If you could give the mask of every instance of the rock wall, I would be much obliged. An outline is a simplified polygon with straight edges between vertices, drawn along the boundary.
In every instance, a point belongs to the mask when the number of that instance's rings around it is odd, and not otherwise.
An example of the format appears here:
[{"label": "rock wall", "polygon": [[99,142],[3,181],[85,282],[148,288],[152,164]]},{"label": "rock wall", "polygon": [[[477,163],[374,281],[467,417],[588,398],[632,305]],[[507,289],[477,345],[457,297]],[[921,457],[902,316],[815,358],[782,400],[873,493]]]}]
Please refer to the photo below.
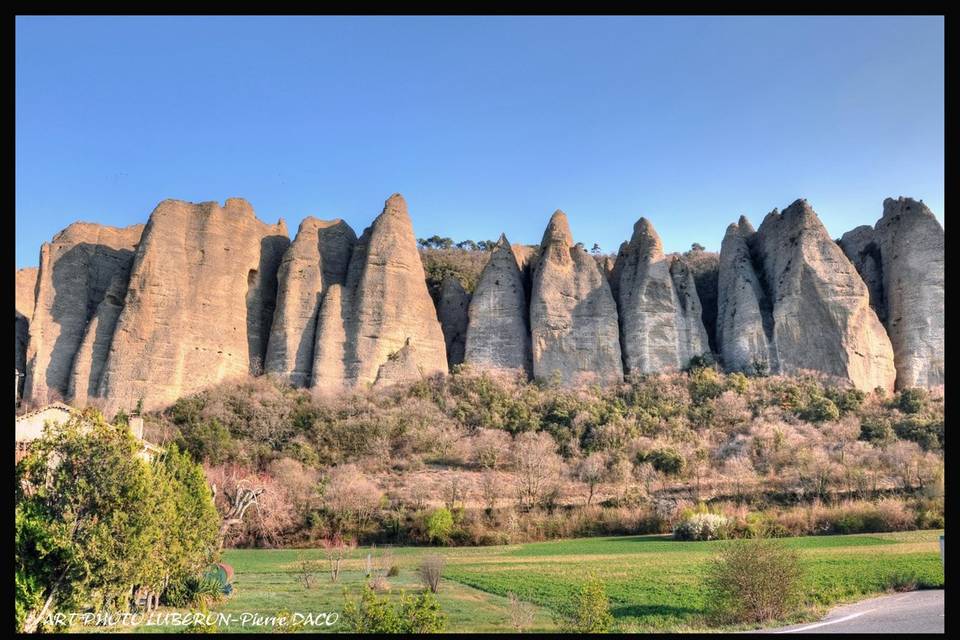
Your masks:
[{"label": "rock wall", "polygon": [[804,370],[815,370],[849,381],[860,389],[871,390],[877,387],[893,390],[896,374],[890,340],[870,304],[867,287],[841,249],[829,236],[813,210],[805,200],[797,200],[782,213],[772,212],[766,217],[756,233],[752,248],[763,269],[763,276],[773,304],[773,345],[780,372],[789,374]]},{"label": "rock wall", "polygon": [[617,308],[606,279],[596,261],[582,247],[574,245],[565,214],[559,210],[552,215],[544,235],[533,277],[530,305],[531,340],[534,378],[541,380],[556,381],[568,386],[615,383],[622,380],[623,372],[618,331]]},{"label": "rock wall", "polygon": [[883,301],[886,306],[886,324],[895,355],[898,388],[918,386],[931,387],[944,383],[944,263],[945,249],[943,228],[923,202],[901,197],[895,200],[890,197],[883,202],[883,217],[874,225],[882,263]]},{"label": "rock wall", "polygon": [[35,305],[38,268],[32,267],[17,270],[15,280],[15,367],[18,375],[17,382],[17,398],[22,395],[26,372],[26,364],[29,339],[29,328]]},{"label": "rock wall", "polygon": [[133,408],[142,398],[145,409],[161,407],[181,397],[225,380],[240,378],[262,368],[275,307],[278,269],[289,242],[284,222],[269,226],[256,218],[249,202],[232,197],[221,207],[215,201],[195,204],[177,200],[164,200],[152,213],[136,252],[124,305],[120,313],[97,395],[105,398],[108,411]]},{"label": "rock wall", "polygon": [[24,388],[24,396],[40,404],[62,398],[81,404],[86,403],[86,394],[74,395],[72,380],[77,378],[86,383],[91,375],[98,375],[106,355],[104,343],[108,346],[113,333],[115,296],[125,291],[130,268],[144,225],[119,228],[81,222],[72,224],[42,246],[37,280],[35,306],[30,324]]},{"label": "rock wall", "polygon": [[354,231],[343,220],[326,221],[308,217],[301,223],[295,238],[284,254],[278,270],[278,296],[266,356],[265,369],[267,373],[277,375],[296,387],[307,387],[311,381],[318,316],[322,299],[330,286],[345,284],[350,257],[356,238]]},{"label": "rock wall", "polygon": [[444,279],[441,286],[440,297],[437,307],[437,314],[445,340],[448,368],[464,363],[465,346],[467,334],[468,316],[471,295],[466,292],[458,279],[451,275],[447,275]]}]

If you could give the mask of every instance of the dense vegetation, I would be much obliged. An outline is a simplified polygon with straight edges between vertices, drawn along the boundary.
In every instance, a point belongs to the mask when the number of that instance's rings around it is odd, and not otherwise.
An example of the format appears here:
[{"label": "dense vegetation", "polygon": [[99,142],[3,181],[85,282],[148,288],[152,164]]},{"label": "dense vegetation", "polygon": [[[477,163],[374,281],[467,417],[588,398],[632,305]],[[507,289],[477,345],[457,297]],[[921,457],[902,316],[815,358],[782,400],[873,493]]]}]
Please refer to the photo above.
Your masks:
[{"label": "dense vegetation", "polygon": [[139,443],[124,425],[108,425],[95,409],[46,432],[16,466],[15,554],[16,626],[20,631],[51,630],[64,625],[49,614],[88,610],[96,612],[129,611],[139,593],[158,595],[192,578],[218,554],[219,519],[202,469],[174,446],[149,464],[138,456]]},{"label": "dense vegetation", "polygon": [[324,400],[264,377],[212,389],[180,400],[166,412],[147,416],[152,439],[177,443],[206,465],[208,474],[225,486],[242,478],[266,488],[256,516],[235,531],[232,544],[272,545],[302,543],[337,535],[390,543],[489,544],[578,536],[668,532],[698,511],[721,515],[729,522],[725,536],[869,532],[938,527],[943,523],[943,394],[910,388],[896,394],[866,393],[832,384],[817,376],[757,377],[721,373],[704,359],[683,373],[635,378],[615,387],[573,390],[462,371],[406,386]]}]

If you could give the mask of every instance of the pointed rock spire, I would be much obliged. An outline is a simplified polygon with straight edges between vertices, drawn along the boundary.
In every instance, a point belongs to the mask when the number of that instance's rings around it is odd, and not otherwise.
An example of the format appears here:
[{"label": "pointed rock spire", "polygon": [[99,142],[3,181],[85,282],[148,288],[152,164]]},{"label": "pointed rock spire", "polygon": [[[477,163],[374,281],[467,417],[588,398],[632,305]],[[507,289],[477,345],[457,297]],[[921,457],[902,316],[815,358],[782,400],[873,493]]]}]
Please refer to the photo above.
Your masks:
[{"label": "pointed rock spire", "polygon": [[622,380],[622,364],[618,337],[616,305],[605,277],[594,259],[581,248],[574,247],[566,217],[560,210],[552,216],[545,232],[533,280],[530,301],[530,318],[534,377],[543,381],[558,378],[561,383],[569,385],[613,383]]},{"label": "pointed rock spire", "polygon": [[693,356],[709,350],[707,334],[702,322],[700,302],[689,269],[683,262],[664,256],[661,240],[650,221],[641,217],[635,225],[631,241],[618,258],[620,333],[626,371],[632,373],[651,373],[675,371],[685,366]]},{"label": "pointed rock spire", "polygon": [[531,352],[526,295],[523,276],[506,235],[502,234],[482,272],[470,303],[464,361],[473,368],[492,371],[522,370],[529,377],[531,369]]}]

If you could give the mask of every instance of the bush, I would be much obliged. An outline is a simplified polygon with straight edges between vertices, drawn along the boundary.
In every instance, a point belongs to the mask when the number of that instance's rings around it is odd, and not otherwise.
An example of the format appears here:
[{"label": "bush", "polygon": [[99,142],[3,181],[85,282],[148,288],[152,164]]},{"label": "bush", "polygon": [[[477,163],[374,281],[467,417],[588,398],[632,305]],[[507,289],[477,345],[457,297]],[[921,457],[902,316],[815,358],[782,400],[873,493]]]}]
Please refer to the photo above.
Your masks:
[{"label": "bush", "polygon": [[443,506],[434,510],[426,520],[426,528],[429,539],[434,542],[445,543],[449,541],[454,524],[453,516],[449,510]]},{"label": "bush", "polygon": [[419,569],[419,573],[425,584],[432,593],[437,593],[445,562],[444,558],[439,555],[428,555],[423,558]]},{"label": "bush", "polygon": [[838,420],[840,416],[840,411],[833,401],[823,396],[815,396],[799,412],[799,416],[804,420],[815,422],[825,422]]},{"label": "bush", "polygon": [[708,605],[717,619],[723,622],[746,623],[758,623],[783,617],[793,611],[800,601],[802,594],[803,569],[797,551],[787,548],[780,540],[764,539],[754,539],[727,543],[708,568],[706,587]]},{"label": "bush", "polygon": [[650,463],[656,470],[667,475],[679,475],[683,470],[685,466],[685,460],[679,452],[671,448],[653,449],[648,452],[638,452],[635,458],[636,463],[638,466],[646,462]]},{"label": "bush", "polygon": [[564,632],[573,633],[607,633],[612,625],[613,619],[609,609],[609,603],[603,583],[597,576],[591,576],[580,588],[573,598],[570,609],[564,615],[560,626]]},{"label": "bush", "polygon": [[900,392],[896,402],[897,407],[903,412],[909,414],[915,414],[922,411],[927,397],[927,393],[925,389],[919,388],[904,389]]},{"label": "bush", "polygon": [[365,585],[359,601],[346,600],[343,608],[342,619],[347,631],[358,633],[438,633],[444,631],[446,624],[445,617],[435,596],[429,592],[414,596],[402,595],[399,604],[391,604],[387,596],[378,596],[369,585]]},{"label": "bush", "polygon": [[676,540],[699,541],[723,539],[729,536],[730,521],[725,516],[707,513],[696,513],[674,527],[673,535]]},{"label": "bush", "polygon": [[887,590],[899,592],[906,592],[918,589],[919,581],[917,576],[914,572],[908,571],[900,571],[891,575],[887,579]]},{"label": "bush", "polygon": [[391,564],[387,573],[387,577],[395,577],[400,574],[400,570],[399,565],[395,564]]}]

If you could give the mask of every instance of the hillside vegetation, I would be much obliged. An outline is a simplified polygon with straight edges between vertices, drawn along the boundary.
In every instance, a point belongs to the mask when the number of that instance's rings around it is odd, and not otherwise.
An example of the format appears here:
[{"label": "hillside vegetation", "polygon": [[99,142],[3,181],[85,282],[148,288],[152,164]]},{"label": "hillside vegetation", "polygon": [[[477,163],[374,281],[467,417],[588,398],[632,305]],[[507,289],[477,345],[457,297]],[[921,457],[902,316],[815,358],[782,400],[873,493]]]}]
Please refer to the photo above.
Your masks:
[{"label": "hillside vegetation", "polygon": [[814,375],[786,378],[724,374],[702,361],[684,373],[634,378],[614,387],[575,390],[459,370],[451,374],[389,389],[325,398],[281,384],[269,376],[221,386],[181,399],[166,411],[147,415],[148,438],[177,443],[206,465],[208,478],[224,487],[245,479],[266,487],[259,509],[233,536],[233,545],[300,545],[339,534],[370,542],[484,545],[579,536],[668,532],[698,512],[723,515],[721,536],[847,533],[940,527],[943,521],[943,393],[909,389],[895,394],[867,393],[828,384]]}]

